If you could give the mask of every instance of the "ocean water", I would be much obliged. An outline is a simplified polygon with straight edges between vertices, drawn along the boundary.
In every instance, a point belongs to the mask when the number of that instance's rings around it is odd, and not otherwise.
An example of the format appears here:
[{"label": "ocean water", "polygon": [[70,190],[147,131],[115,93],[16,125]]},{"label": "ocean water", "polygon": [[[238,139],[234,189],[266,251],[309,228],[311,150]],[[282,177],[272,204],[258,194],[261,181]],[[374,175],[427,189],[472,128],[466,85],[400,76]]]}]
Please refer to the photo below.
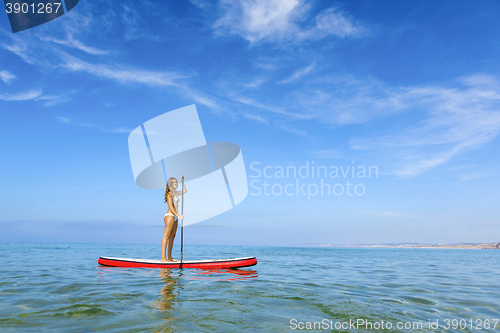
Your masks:
[{"label": "ocean water", "polygon": [[157,258],[160,246],[147,245],[32,243],[0,243],[0,332],[275,332],[316,331],[333,332],[500,332],[500,322],[494,326],[500,315],[500,251],[490,250],[311,248],[212,246],[184,246],[184,260],[256,256],[259,262],[256,266],[237,270],[208,271],[195,269],[169,270],[138,268],[114,268],[98,266],[97,259],[102,256]]}]

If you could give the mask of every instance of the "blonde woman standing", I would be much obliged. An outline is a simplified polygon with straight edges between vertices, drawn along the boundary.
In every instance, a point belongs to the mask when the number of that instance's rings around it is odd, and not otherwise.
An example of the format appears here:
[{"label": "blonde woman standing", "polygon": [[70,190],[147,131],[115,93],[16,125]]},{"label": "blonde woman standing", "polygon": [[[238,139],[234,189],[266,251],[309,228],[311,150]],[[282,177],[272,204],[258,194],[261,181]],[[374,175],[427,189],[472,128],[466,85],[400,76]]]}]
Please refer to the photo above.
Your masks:
[{"label": "blonde woman standing", "polygon": [[167,182],[165,196],[165,202],[168,203],[168,210],[164,217],[165,228],[161,244],[161,262],[177,262],[178,260],[172,258],[172,249],[179,219],[183,220],[184,216],[178,214],[178,202],[180,201],[179,196],[187,192],[184,182],[184,175],[181,175],[182,191],[176,191],[178,184],[177,179],[173,177],[170,177]]}]

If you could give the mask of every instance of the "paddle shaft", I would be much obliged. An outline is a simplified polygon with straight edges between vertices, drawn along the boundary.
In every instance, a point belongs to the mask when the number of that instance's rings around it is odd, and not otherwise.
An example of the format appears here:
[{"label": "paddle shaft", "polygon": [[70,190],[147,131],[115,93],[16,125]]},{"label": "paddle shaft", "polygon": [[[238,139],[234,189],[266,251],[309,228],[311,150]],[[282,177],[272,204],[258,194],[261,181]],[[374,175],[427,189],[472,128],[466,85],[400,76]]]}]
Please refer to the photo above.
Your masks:
[{"label": "paddle shaft", "polygon": [[[180,263],[180,268],[182,267],[183,255],[183,218],[181,221],[181,246]],[[181,215],[183,215],[184,193],[184,180],[183,183],[182,194],[181,211]]]}]

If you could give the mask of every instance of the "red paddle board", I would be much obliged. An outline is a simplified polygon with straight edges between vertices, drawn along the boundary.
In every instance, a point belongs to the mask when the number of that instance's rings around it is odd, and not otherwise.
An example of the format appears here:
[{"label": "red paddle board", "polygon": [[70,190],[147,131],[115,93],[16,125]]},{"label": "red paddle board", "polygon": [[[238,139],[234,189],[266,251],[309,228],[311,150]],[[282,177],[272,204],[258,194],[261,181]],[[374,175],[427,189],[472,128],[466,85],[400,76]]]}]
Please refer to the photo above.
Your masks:
[{"label": "red paddle board", "polygon": [[257,265],[257,259],[254,257],[232,258],[224,259],[200,260],[193,260],[183,261],[181,265],[180,262],[161,262],[160,260],[144,259],[121,258],[109,257],[101,257],[97,260],[99,264],[104,266],[121,267],[130,267],[153,268],[182,268],[191,268],[208,269],[231,268],[239,268]]}]

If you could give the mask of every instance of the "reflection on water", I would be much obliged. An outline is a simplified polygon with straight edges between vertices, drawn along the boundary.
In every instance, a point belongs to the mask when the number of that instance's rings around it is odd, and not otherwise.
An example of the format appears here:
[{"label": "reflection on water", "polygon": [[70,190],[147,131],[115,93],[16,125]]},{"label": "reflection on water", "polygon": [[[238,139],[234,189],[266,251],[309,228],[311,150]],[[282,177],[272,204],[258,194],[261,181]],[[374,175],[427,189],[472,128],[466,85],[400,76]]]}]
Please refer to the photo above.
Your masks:
[{"label": "reflection on water", "polygon": [[155,306],[157,308],[161,311],[167,311],[172,309],[176,295],[176,289],[180,289],[179,278],[172,277],[171,269],[160,269],[160,275],[165,284],[161,289],[160,295],[161,295],[160,299],[156,301]]},{"label": "reflection on water", "polygon": [[179,281],[182,276],[182,272],[179,272],[179,277],[174,277],[171,269],[161,269],[159,274],[165,285],[161,289],[160,293],[160,297],[154,304],[155,308],[156,308],[160,311],[164,312],[163,317],[164,319],[163,328],[159,330],[155,330],[154,332],[162,333],[171,332],[175,332],[175,326],[169,324],[176,318],[172,311],[174,308],[176,298],[182,289],[181,285]]},{"label": "reflection on water", "polygon": [[[183,282],[192,280],[199,281],[203,281],[209,283],[220,281],[237,281],[254,279],[258,277],[257,270],[239,269],[213,269],[209,270],[191,269],[186,270],[180,269],[160,269],[159,274],[163,283],[160,292],[160,298],[153,304],[156,309],[162,312],[163,323],[161,324],[162,328],[153,332],[160,333],[175,332],[179,330],[176,320],[176,310],[179,310],[180,298],[183,288]],[[156,268],[151,270],[158,271]]]},{"label": "reflection on water", "polygon": [[192,276],[191,278],[195,280],[225,281],[233,281],[253,279],[258,277],[258,274],[256,270],[231,269],[230,269],[214,269],[210,270],[201,270],[197,272],[198,276]]}]

